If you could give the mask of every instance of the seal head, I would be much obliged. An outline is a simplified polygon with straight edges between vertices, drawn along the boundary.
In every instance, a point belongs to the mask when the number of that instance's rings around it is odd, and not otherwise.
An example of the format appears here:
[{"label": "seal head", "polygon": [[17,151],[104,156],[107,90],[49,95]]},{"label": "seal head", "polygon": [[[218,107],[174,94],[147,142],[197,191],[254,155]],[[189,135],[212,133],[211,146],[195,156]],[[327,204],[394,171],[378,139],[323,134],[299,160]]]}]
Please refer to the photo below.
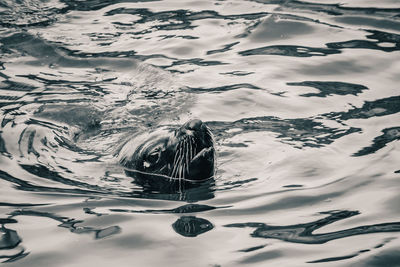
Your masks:
[{"label": "seal head", "polygon": [[163,128],[157,130],[151,133],[138,136],[129,141],[123,146],[118,155],[119,161],[125,168],[127,172],[131,173],[135,172],[163,176],[171,180],[177,180],[200,181],[213,177],[215,170],[215,153],[213,137],[211,132],[207,126],[199,119],[195,119],[187,122],[177,129]]}]

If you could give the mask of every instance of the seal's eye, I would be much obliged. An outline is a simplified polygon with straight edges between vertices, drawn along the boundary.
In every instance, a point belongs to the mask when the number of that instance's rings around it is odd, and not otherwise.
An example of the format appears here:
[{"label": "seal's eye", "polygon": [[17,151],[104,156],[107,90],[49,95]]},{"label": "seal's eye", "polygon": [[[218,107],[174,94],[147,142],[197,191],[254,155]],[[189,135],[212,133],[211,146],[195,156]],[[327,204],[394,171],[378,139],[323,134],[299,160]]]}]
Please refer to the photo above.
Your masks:
[{"label": "seal's eye", "polygon": [[157,163],[160,157],[160,151],[157,150],[151,153],[146,156],[144,162],[143,161],[143,166],[146,168],[148,168]]},{"label": "seal's eye", "polygon": [[147,157],[147,161],[150,163],[152,163],[152,164],[157,162],[159,158],[160,153],[158,152],[160,151],[155,151],[157,152],[154,152],[148,155]]}]

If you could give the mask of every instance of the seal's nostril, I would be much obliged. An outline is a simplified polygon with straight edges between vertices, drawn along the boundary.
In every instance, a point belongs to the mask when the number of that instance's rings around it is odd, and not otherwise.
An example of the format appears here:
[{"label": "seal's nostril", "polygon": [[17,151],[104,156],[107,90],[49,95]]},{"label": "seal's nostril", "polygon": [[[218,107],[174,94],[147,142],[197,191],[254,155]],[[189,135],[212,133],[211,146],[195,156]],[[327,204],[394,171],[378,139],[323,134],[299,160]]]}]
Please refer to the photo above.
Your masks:
[{"label": "seal's nostril", "polygon": [[200,130],[202,125],[203,125],[203,122],[199,119],[194,119],[188,122],[187,123],[186,128],[192,130]]}]

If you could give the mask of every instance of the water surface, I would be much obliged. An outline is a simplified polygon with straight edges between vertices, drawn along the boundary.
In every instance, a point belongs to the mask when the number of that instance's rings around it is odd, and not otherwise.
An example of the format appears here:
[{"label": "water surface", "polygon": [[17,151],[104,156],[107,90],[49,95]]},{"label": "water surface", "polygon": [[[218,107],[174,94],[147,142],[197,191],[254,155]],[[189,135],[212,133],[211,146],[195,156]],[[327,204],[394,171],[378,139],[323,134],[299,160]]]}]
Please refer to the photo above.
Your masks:
[{"label": "water surface", "polygon": [[[400,93],[400,5],[396,0],[310,1],[281,0],[227,1],[162,1],[140,0],[78,1],[56,0],[16,1],[0,0],[0,260],[6,266],[160,266],[276,266],[399,266],[400,258],[400,165]],[[214,180],[180,192],[160,192],[149,190],[134,182],[117,163],[114,154],[122,141],[137,133],[150,132],[161,126],[177,126],[192,118],[201,118],[214,133],[218,157],[218,169]]]}]

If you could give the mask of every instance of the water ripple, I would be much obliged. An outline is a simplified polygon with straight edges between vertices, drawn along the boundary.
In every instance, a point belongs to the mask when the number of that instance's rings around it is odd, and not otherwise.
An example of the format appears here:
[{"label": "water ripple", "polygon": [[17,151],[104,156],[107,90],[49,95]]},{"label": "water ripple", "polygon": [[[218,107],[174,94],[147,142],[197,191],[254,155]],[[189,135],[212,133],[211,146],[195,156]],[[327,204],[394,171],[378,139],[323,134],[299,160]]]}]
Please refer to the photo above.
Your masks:
[{"label": "water ripple", "polygon": [[[397,120],[400,111],[399,94],[400,7],[396,1],[345,1],[341,4],[313,1],[261,0],[213,1],[93,0],[0,0],[0,252],[0,261],[17,262],[18,266],[47,265],[89,265],[96,260],[101,266],[116,265],[158,266],[162,263],[172,266],[193,265],[193,254],[199,266],[226,266],[247,264],[296,266],[309,263],[334,263],[380,266],[397,264],[400,226],[398,214],[398,168],[400,129]],[[169,183],[154,187],[145,178],[140,182],[126,174],[114,157],[120,144],[138,134],[152,132],[161,127],[176,127],[194,116],[202,119],[212,130],[216,141],[217,175],[205,183],[178,191]],[[318,214],[304,224],[304,214]]]},{"label": "water ripple", "polygon": [[333,212],[327,217],[310,223],[284,226],[272,226],[262,223],[242,223],[225,225],[225,227],[230,227],[245,228],[243,227],[257,228],[251,235],[252,237],[261,238],[270,238],[277,239],[289,242],[308,244],[322,244],[333,240],[357,235],[388,232],[400,232],[400,222],[396,222],[361,226],[334,232],[330,232],[321,234],[313,234],[313,232],[325,226],[333,223],[337,221],[343,220],[359,214],[357,211],[340,211],[338,212]]},{"label": "water ripple", "polygon": [[357,95],[368,89],[368,88],[362,85],[341,82],[321,81],[304,81],[302,82],[293,82],[287,83],[287,85],[294,86],[302,86],[311,87],[320,91],[317,93],[312,93],[302,94],[299,96],[310,97],[326,97],[330,95],[346,95],[348,94]]},{"label": "water ripple", "polygon": [[240,55],[244,56],[267,55],[278,55],[282,56],[301,57],[325,56],[342,53],[339,49],[322,48],[317,48],[301,46],[289,45],[276,45],[272,46],[268,46],[238,52]]}]

